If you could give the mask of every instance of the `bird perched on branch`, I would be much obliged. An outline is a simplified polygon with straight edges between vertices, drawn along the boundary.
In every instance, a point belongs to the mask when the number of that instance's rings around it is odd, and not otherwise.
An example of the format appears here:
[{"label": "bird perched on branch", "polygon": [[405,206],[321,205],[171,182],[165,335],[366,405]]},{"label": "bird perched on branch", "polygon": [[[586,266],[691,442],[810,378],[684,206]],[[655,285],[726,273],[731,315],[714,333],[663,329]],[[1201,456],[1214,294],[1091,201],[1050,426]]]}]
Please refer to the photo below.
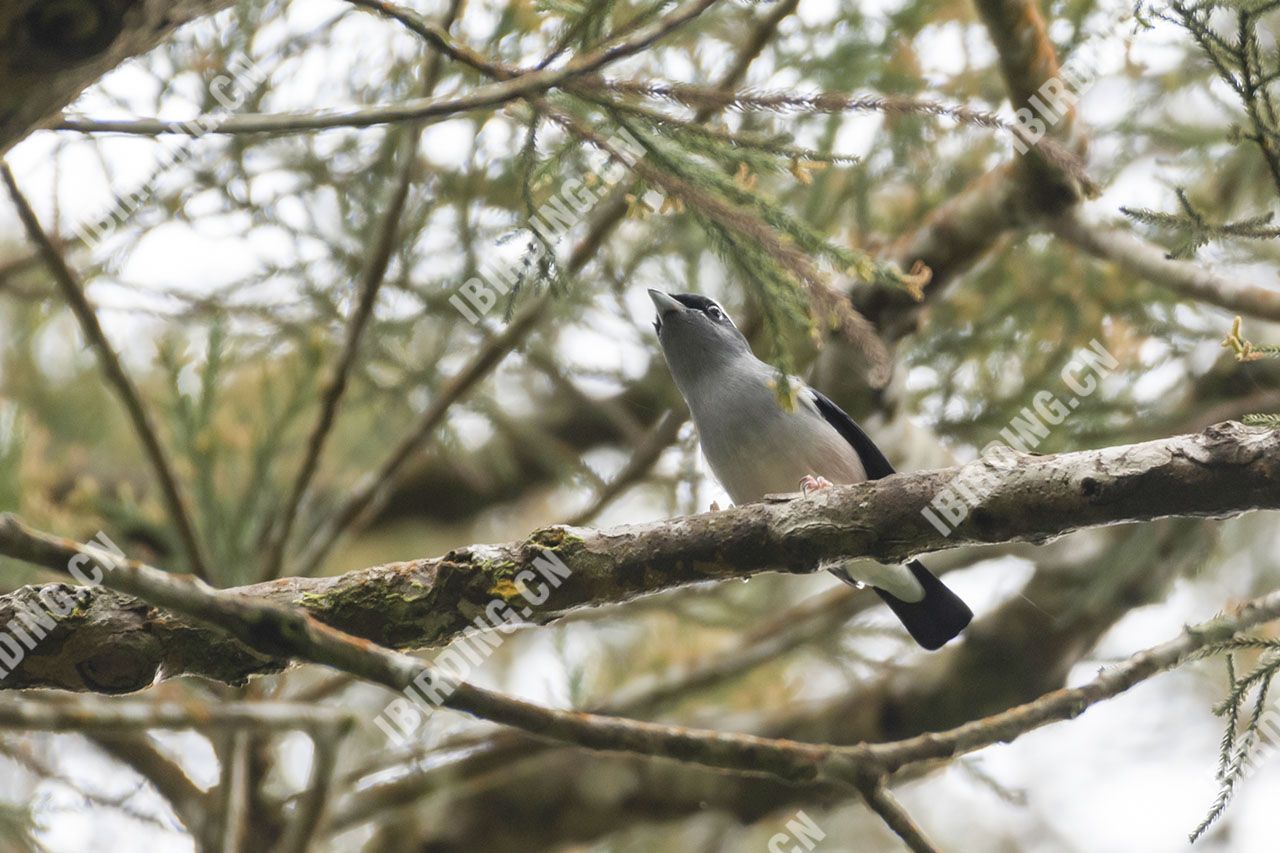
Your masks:
[{"label": "bird perched on branch", "polygon": [[[760,500],[767,494],[791,492],[798,486],[806,493],[835,484],[851,484],[887,476],[894,472],[884,455],[848,414],[819,392],[793,377],[789,380],[796,404],[784,408],[777,391],[778,371],[755,357],[746,339],[715,300],[695,294],[673,295],[650,289],[649,294],[658,312],[654,325],[669,369],[694,418],[704,455],[719,481],[737,505]],[[843,566],[830,571],[850,585],[869,583],[923,648],[935,650],[957,635],[973,618],[968,606],[917,560],[902,566],[874,566],[855,580]]]}]

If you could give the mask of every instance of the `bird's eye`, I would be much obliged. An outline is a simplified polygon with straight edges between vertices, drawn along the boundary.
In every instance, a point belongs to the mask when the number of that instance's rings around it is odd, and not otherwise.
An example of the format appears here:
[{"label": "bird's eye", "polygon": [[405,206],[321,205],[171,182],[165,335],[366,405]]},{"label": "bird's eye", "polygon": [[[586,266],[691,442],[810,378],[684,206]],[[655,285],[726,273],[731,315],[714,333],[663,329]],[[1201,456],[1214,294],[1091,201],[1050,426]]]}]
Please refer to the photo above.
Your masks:
[{"label": "bird's eye", "polygon": [[710,306],[706,311],[707,315],[714,320],[719,321],[725,319],[726,316],[720,308],[716,306]]}]

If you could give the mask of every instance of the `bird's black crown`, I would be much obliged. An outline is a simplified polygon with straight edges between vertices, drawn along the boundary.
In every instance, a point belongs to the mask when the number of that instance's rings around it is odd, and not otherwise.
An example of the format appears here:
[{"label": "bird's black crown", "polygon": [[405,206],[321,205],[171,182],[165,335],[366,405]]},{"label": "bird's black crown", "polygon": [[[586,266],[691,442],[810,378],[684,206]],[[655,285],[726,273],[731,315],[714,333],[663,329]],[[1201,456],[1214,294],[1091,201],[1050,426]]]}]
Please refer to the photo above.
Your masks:
[{"label": "bird's black crown", "polygon": [[698,294],[687,293],[685,294],[671,294],[672,298],[679,302],[687,307],[702,311],[706,311],[710,307],[720,307],[715,301],[709,298]]},{"label": "bird's black crown", "polygon": [[[705,314],[712,308],[718,309],[719,315],[710,315],[715,321],[734,325],[722,308],[714,299],[697,294],[687,293],[685,294],[669,294],[672,298],[688,308],[699,311]],[[661,316],[655,318],[653,325],[656,333],[661,334]]]}]

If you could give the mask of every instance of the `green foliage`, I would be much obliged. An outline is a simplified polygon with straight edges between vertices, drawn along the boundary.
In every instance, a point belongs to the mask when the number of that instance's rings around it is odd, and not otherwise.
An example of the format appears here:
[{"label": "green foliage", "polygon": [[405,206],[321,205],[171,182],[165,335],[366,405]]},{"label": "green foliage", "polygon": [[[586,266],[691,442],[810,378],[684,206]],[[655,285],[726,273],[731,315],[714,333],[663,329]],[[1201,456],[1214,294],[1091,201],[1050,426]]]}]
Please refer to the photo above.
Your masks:
[{"label": "green foliage", "polygon": [[506,316],[509,321],[514,311],[516,300],[530,281],[536,291],[545,285],[562,290],[563,277],[556,263],[556,246],[545,235],[542,229],[535,229],[532,224],[537,208],[534,186],[549,183],[558,158],[551,157],[538,161],[537,134],[541,116],[534,111],[528,123],[524,145],[520,153],[521,193],[524,204],[524,229],[528,236],[528,245],[522,257],[517,279],[508,298]]},{"label": "green foliage", "polygon": [[[1212,327],[1189,328],[1177,319],[1168,292],[1109,267],[1094,264],[1056,242],[1032,238],[971,273],[967,287],[930,307],[930,332],[905,354],[913,376],[919,377],[909,408],[928,413],[937,430],[955,440],[979,447],[994,439],[1040,390],[1064,394],[1062,370],[1096,338],[1122,362],[1103,391],[1081,398],[1079,407],[1035,449],[1045,453],[1096,445],[1115,433],[1120,424],[1167,418],[1166,407],[1178,408],[1186,402],[1175,398],[1139,401],[1134,392],[1138,380],[1159,363],[1186,356]],[[1142,341],[1159,341],[1159,354],[1142,354]]]},{"label": "green foliage", "polygon": [[[707,144],[694,148],[663,145],[634,124],[621,119],[620,124],[636,136],[657,161],[696,187],[713,192],[736,205],[749,208],[770,226],[780,232],[813,257],[824,258],[839,264],[843,271],[870,283],[891,285],[900,283],[901,272],[863,252],[836,245],[813,228],[755,190],[756,176],[760,171],[780,172],[784,167],[777,156],[746,156],[740,147],[720,144]],[[677,134],[677,143],[687,144],[693,137]],[[721,168],[699,162],[698,156],[711,160]],[[726,167],[736,173],[732,179],[725,172]],[[701,143],[708,143],[708,138],[702,136]],[[656,130],[664,129],[662,125],[655,125]]]},{"label": "green foliage", "polygon": [[1244,416],[1242,420],[1246,425],[1255,426],[1271,429],[1280,429],[1280,414],[1250,414]]},{"label": "green foliage", "polygon": [[[1272,754],[1280,743],[1280,727],[1277,723],[1277,711],[1267,705],[1271,684],[1280,668],[1280,640],[1246,637],[1239,637],[1204,650],[1201,657],[1225,652],[1228,681],[1228,694],[1214,709],[1215,714],[1225,719],[1226,724],[1219,750],[1219,759],[1216,775],[1219,785],[1219,793],[1204,819],[1190,834],[1189,839],[1193,843],[1224,814],[1236,787],[1258,762],[1260,748]],[[1234,654],[1245,651],[1260,653],[1256,665],[1244,676],[1237,676]],[[1241,725],[1242,712],[1251,705],[1247,718]]]},{"label": "green foliage", "polygon": [[728,171],[735,172],[744,162],[752,174],[777,174],[788,171],[802,183],[811,183],[811,176],[801,174],[802,170],[814,170],[830,165],[852,165],[858,163],[858,157],[828,153],[818,149],[794,144],[794,136],[785,132],[766,134],[747,132],[734,132],[724,128],[681,119],[628,102],[611,102],[610,107],[617,113],[636,118],[655,132],[667,137],[691,154],[695,154],[715,162]]},{"label": "green foliage", "polygon": [[1214,240],[1225,238],[1248,239],[1274,239],[1280,236],[1280,228],[1268,227],[1273,218],[1272,212],[1233,222],[1221,223],[1211,223],[1191,204],[1183,188],[1177,188],[1175,193],[1182,210],[1183,214],[1172,214],[1141,208],[1120,207],[1123,213],[1138,222],[1184,234],[1183,242],[1175,246],[1166,256],[1171,259],[1186,259],[1194,257],[1197,251]]},{"label": "green foliage", "polygon": [[1277,110],[1275,87],[1280,69],[1280,58],[1271,47],[1270,23],[1268,18],[1280,5],[1273,0],[1242,0],[1225,4],[1222,0],[1173,0],[1166,5],[1153,7],[1152,15],[1186,30],[1219,80],[1227,85],[1237,98],[1244,112],[1245,124],[1231,132],[1232,140],[1253,143],[1267,165],[1275,189],[1280,192],[1280,114]]},{"label": "green foliage", "polygon": [[561,12],[567,21],[556,41],[555,47],[541,64],[542,68],[571,48],[586,50],[596,45],[606,33],[607,28],[614,13],[619,0],[588,0],[584,3],[573,2],[559,3],[552,0],[543,0],[543,4],[548,10]]}]

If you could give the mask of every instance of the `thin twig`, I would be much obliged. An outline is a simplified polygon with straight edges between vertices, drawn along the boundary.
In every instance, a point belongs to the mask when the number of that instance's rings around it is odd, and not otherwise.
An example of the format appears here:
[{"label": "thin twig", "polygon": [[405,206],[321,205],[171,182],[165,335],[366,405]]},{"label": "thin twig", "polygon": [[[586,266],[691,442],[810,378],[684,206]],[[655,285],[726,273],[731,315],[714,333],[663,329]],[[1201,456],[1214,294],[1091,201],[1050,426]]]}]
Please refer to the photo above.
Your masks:
[{"label": "thin twig", "polygon": [[196,530],[173,468],[149,413],[144,405],[139,391],[125,370],[99,322],[95,310],[86,297],[82,283],[40,225],[37,217],[19,188],[8,164],[0,160],[0,172],[30,239],[36,244],[78,322],[86,341],[94,349],[106,378],[121,400],[158,480],[169,514],[185,550],[190,570],[205,581],[210,579]]},{"label": "thin twig", "polygon": [[79,697],[49,701],[6,697],[0,704],[0,729],[58,732],[112,732],[163,729],[167,730],[188,729],[202,731],[244,727],[259,729],[300,729],[344,719],[350,715],[322,707],[291,702],[227,702],[211,705],[155,701],[120,700]]},{"label": "thin twig", "polygon": [[105,753],[130,769],[147,782],[162,797],[193,837],[200,837],[210,816],[212,798],[191,780],[181,765],[162,753],[143,732],[122,732],[89,733],[88,737]]},{"label": "thin twig", "polygon": [[[888,115],[915,115],[949,119],[961,125],[1000,131],[1018,142],[1017,126],[988,111],[929,99],[873,94],[862,95],[840,92],[798,93],[789,90],[771,91],[735,91],[721,87],[710,87],[643,80],[626,80],[589,77],[566,84],[568,90],[580,93],[606,91],[619,94],[669,101],[698,109],[816,113],[873,112]],[[1036,141],[1034,148],[1054,167],[1092,191],[1094,185],[1079,157],[1054,139],[1043,137]]]},{"label": "thin twig", "polygon": [[[871,597],[844,585],[805,601],[785,611],[740,638],[729,651],[708,656],[689,665],[673,667],[664,672],[636,679],[613,692],[607,701],[588,708],[591,712],[616,716],[653,716],[661,706],[695,691],[711,688],[770,661],[784,660],[788,652],[850,618],[859,609],[872,606]],[[432,751],[432,762],[410,763],[410,770],[385,779],[386,761],[354,770],[347,786],[354,792],[335,809],[331,830],[339,831],[372,818],[384,810],[408,804],[446,785],[455,786],[500,767],[508,767],[552,748],[556,745],[509,731],[447,743]],[[458,752],[457,760],[443,760],[450,752]],[[396,764],[413,756],[399,755]]]},{"label": "thin twig", "polygon": [[[309,436],[305,454],[283,508],[278,527],[269,542],[261,574],[261,580],[269,580],[279,576],[284,566],[286,549],[304,497],[315,473],[359,352],[361,339],[370,319],[399,237],[399,228],[411,186],[417,172],[418,154],[417,149],[423,125],[419,122],[406,129],[401,144],[402,163],[396,185],[383,216],[375,228],[372,249],[358,288],[357,302],[349,322],[342,352],[321,393],[320,413]],[[440,52],[434,52],[424,76],[423,96],[430,96],[437,85],[442,65]],[[442,28],[446,32],[453,23],[460,7],[460,0],[455,0],[446,13]]]},{"label": "thin twig", "polygon": [[11,743],[0,740],[0,754],[9,758],[40,778],[63,786],[88,803],[101,808],[113,810],[132,819],[170,833],[176,831],[172,821],[150,814],[128,804],[136,788],[121,795],[108,796],[85,789],[81,781],[69,777],[50,764],[43,758],[36,755],[29,742]]},{"label": "thin twig", "polygon": [[484,343],[468,362],[439,392],[419,418],[414,427],[392,451],[379,467],[356,484],[338,507],[309,539],[309,544],[297,561],[303,571],[315,571],[341,537],[377,512],[385,502],[405,464],[417,454],[445,418],[452,405],[463,397],[513,351],[536,325],[552,302],[551,293],[545,292],[524,306],[504,329]]},{"label": "thin twig", "polygon": [[396,104],[356,109],[259,115],[241,114],[206,123],[188,120],[133,119],[99,120],[80,117],[66,117],[51,125],[52,129],[94,133],[119,133],[152,136],[166,134],[201,136],[207,133],[293,133],[339,127],[364,127],[406,121],[439,120],[466,112],[497,107],[514,100],[541,94],[579,76],[594,73],[609,64],[642,51],[657,41],[699,16],[719,0],[693,0],[654,22],[617,41],[576,57],[560,68],[528,71],[515,78],[480,87],[458,96],[412,99]]},{"label": "thin twig", "polygon": [[313,729],[310,733],[313,749],[312,761],[306,788],[299,799],[285,834],[277,849],[282,853],[306,853],[321,827],[333,780],[338,748],[346,732],[346,726]]},{"label": "thin twig", "polygon": [[915,853],[939,853],[939,849],[928,839],[909,814],[886,787],[882,779],[878,779],[868,783],[861,788],[865,802],[904,843]]},{"label": "thin twig", "polygon": [[648,474],[666,449],[674,442],[687,417],[669,409],[648,432],[636,448],[626,463],[596,494],[591,503],[566,523],[574,526],[588,524],[617,497]]},{"label": "thin twig", "polygon": [[399,235],[399,225],[416,169],[419,128],[415,127],[406,131],[402,146],[403,161],[397,185],[377,227],[373,249],[358,288],[357,302],[352,313],[341,353],[321,392],[320,412],[309,435],[304,456],[283,506],[276,530],[270,541],[262,568],[261,580],[277,578],[283,568],[285,552],[304,496],[319,465],[321,455],[333,425],[360,349],[360,342],[371,317]]},{"label": "thin twig", "polygon": [[222,764],[219,789],[222,797],[221,853],[238,853],[244,848],[248,826],[251,793],[249,776],[250,748],[251,743],[248,730],[236,729],[230,732],[221,755]]}]

